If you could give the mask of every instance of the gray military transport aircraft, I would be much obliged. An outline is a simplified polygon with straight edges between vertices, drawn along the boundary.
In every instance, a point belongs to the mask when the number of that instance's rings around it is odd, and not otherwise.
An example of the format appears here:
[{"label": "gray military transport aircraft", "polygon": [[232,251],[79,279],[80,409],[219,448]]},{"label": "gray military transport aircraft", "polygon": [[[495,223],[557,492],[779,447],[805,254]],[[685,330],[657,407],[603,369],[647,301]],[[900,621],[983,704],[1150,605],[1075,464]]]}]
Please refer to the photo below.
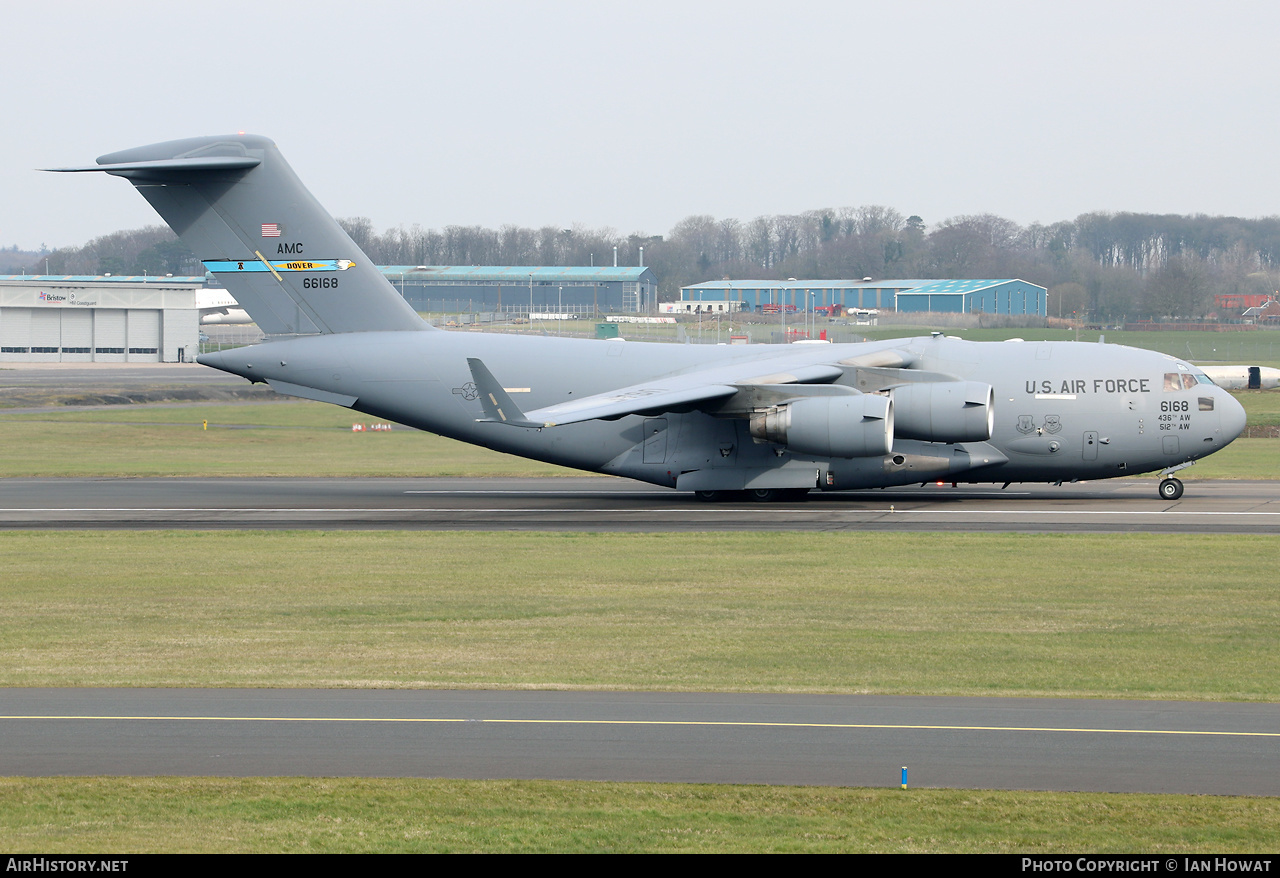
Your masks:
[{"label": "gray military transport aircraft", "polygon": [[128,179],[270,337],[259,345],[201,355],[198,362],[270,386],[280,393],[328,403],[511,454],[688,491],[704,499],[797,499],[809,492],[887,487],[930,482],[1077,482],[1162,470],[1159,497],[1176,501],[1184,488],[1172,473],[1228,445],[1246,425],[1242,406],[1195,366],[1173,357],[1123,346],[1064,342],[971,342],[942,336],[828,345],[695,346],[438,331],[426,324],[306,189],[270,139],[236,134],[171,141],[103,155],[95,166],[54,170],[99,171]]}]

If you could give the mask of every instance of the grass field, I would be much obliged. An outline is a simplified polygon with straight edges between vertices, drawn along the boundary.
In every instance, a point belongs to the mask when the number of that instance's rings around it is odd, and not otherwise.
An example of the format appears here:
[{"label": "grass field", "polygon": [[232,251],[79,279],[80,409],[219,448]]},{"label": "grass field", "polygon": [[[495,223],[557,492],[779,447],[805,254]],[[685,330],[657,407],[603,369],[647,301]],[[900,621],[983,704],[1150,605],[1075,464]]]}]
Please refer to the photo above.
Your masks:
[{"label": "grass field", "polygon": [[215,686],[561,688],[1255,700],[1280,701],[1280,594],[1274,587],[1274,549],[1267,539],[1227,536],[896,534],[660,534],[357,532],[0,532],[6,584],[0,599],[0,686]]},{"label": "grass field", "polygon": [[0,415],[0,472],[9,477],[30,476],[129,477],[154,476],[507,476],[578,475],[582,472],[514,457],[403,427],[390,431],[351,432],[352,423],[373,424],[373,419],[333,406],[309,402],[286,401],[231,405],[155,406],[122,406],[105,409],[53,409],[32,414]]},{"label": "grass field", "polygon": [[1063,793],[509,781],[322,779],[55,779],[0,779],[0,838],[8,849],[45,853],[89,851],[103,854],[157,850],[192,852],[830,852],[1171,853],[1182,852],[1274,852],[1280,825],[1280,799]]},{"label": "grass field", "polygon": [[[9,477],[64,476],[95,477],[196,476],[343,476],[451,477],[584,475],[580,471],[529,461],[414,430],[351,432],[352,423],[372,424],[370,419],[334,406],[300,400],[256,403],[187,405],[125,405],[91,409],[53,407],[34,413],[0,415],[0,472]],[[1240,440],[1180,475],[1185,480],[1216,478],[1280,479],[1280,443],[1275,440]],[[1249,413],[1248,424],[1280,425],[1280,391],[1255,391],[1236,394]]]}]

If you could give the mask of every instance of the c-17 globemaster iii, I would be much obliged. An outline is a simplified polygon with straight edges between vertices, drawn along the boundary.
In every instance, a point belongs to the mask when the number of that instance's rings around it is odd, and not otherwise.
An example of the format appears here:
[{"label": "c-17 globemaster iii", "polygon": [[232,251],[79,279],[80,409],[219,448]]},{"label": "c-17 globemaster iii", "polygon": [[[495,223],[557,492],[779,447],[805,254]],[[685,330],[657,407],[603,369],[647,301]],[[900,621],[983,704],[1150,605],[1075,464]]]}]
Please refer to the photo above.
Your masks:
[{"label": "c-17 globemaster iii", "polygon": [[698,346],[441,331],[424,322],[300,182],[271,139],[234,135],[171,141],[103,155],[94,166],[58,170],[101,171],[128,179],[269,336],[263,344],[201,355],[198,361],[296,397],[318,400],[515,455],[695,492],[704,500],[801,498],[806,492],[897,486],[930,481],[999,483],[1092,480],[1161,470],[1160,497],[1176,500],[1184,489],[1172,473],[1228,445],[1245,427],[1244,409],[1195,366],[1173,357],[1123,346],[1064,342],[972,342],[936,335],[855,344]]}]

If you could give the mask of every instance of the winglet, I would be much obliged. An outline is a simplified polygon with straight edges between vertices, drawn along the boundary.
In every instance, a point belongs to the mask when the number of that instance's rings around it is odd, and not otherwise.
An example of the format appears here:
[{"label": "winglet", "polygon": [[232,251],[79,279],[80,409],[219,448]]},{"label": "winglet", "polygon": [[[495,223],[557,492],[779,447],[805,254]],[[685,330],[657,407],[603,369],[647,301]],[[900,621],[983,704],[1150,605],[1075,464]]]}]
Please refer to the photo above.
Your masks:
[{"label": "winglet", "polygon": [[467,358],[468,365],[477,388],[480,392],[481,403],[486,417],[477,420],[483,422],[494,422],[517,426],[540,429],[551,424],[537,422],[529,420],[507,393],[480,359],[476,358]]}]

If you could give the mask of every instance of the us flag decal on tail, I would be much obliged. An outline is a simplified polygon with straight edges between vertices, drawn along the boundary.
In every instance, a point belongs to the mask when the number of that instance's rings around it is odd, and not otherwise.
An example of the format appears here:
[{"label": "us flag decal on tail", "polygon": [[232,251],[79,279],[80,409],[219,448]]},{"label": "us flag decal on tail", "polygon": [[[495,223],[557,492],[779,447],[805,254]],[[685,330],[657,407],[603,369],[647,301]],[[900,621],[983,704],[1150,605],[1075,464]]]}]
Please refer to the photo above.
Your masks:
[{"label": "us flag decal on tail", "polygon": [[261,234],[262,238],[281,237],[281,230],[278,223],[261,223]]}]

